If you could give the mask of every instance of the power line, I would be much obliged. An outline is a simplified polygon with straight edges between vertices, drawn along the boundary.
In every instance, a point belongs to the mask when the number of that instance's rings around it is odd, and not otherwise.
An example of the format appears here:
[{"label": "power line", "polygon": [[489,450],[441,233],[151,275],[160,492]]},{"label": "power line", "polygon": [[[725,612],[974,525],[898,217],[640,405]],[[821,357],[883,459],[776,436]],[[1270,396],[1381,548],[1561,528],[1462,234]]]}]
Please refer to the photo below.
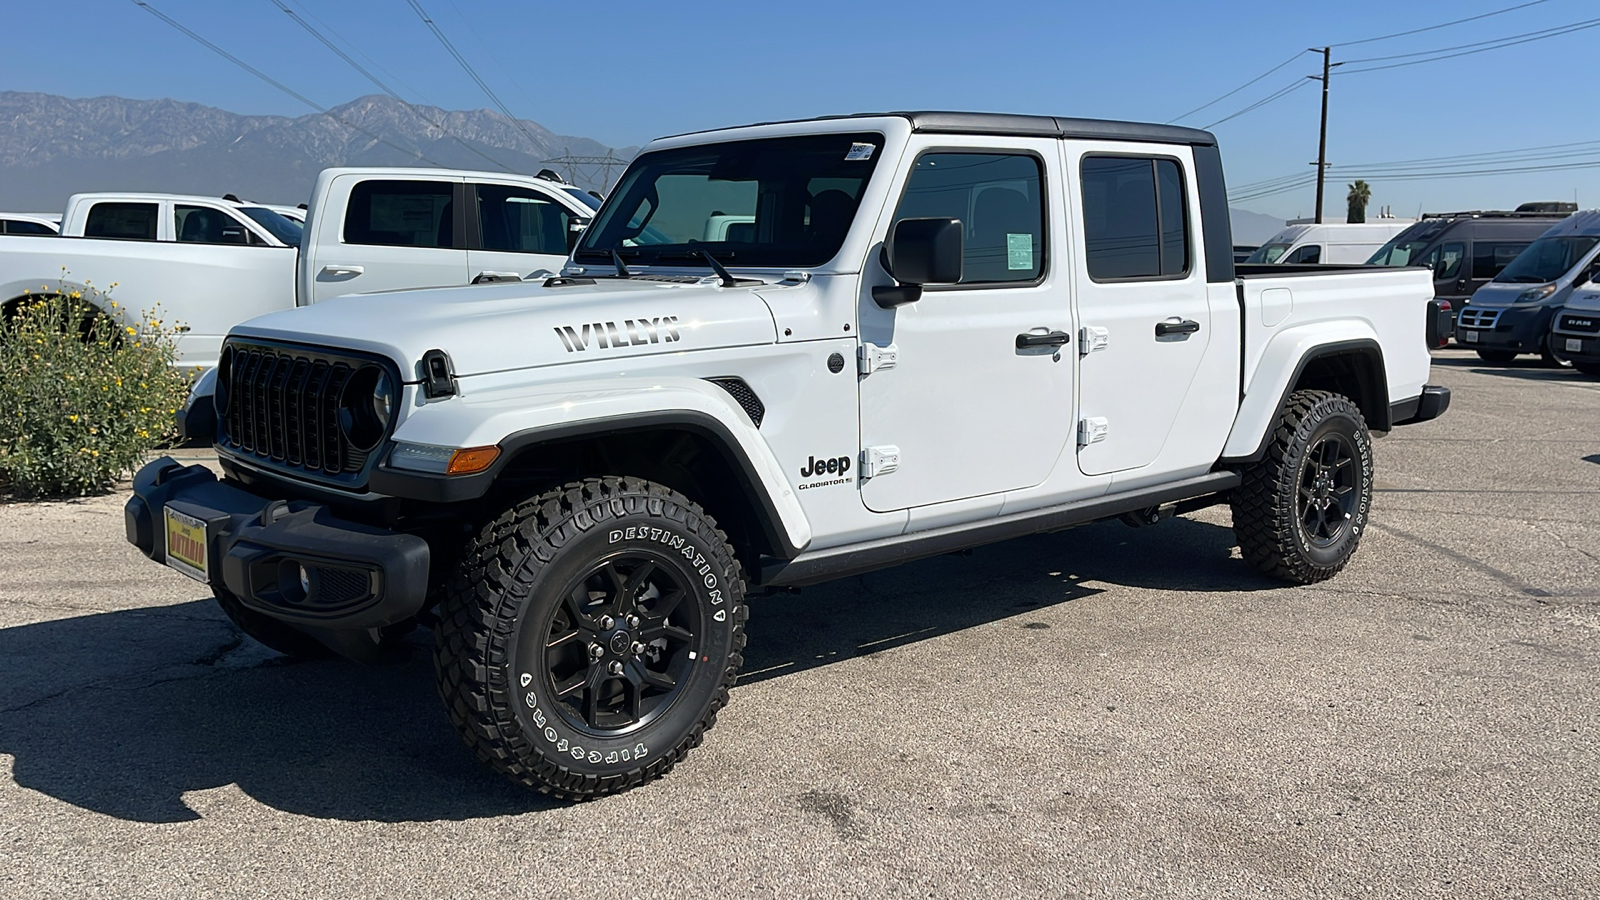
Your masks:
[{"label": "power line", "polygon": [[[1534,36],[1514,36],[1522,39],[1501,39],[1492,46],[1481,46],[1477,49],[1470,49],[1429,58],[1385,65],[1343,70],[1340,74],[1345,75],[1377,71],[1441,61],[1538,41],[1600,26],[1600,17],[1539,32],[1527,33]],[[1440,53],[1454,48],[1443,48],[1428,52]]]},{"label": "power line", "polygon": [[539,139],[529,131],[519,118],[513,114],[449,40],[440,27],[429,16],[417,0],[406,0],[449,53],[503,114],[507,116],[515,126],[525,134],[535,147],[541,146]]},{"label": "power line", "polygon": [[1293,56],[1240,86],[1207,103],[1193,109],[1168,121],[1167,125],[1181,120],[1228,98],[1283,68],[1296,60],[1307,51],[1302,51]]},{"label": "power line", "polygon": [[1386,40],[1397,37],[1412,35],[1500,15],[1509,12],[1541,4],[1549,0],[1532,0],[1521,4],[1465,18],[1406,31],[1357,40],[1331,44],[1330,47],[1339,47],[1350,46]]},{"label": "power line", "polygon": [[414,106],[405,100],[393,89],[343,51],[325,36],[315,29],[281,0],[269,0],[297,23],[300,27],[379,88],[387,95],[399,102],[425,122],[452,138],[463,147],[492,164],[508,172],[515,172],[512,168],[487,155],[452,133],[440,122],[433,121]]},{"label": "power line", "polygon": [[391,142],[374,133],[352,123],[267,75],[156,9],[144,0],[131,0],[135,5],[144,9],[181,33],[263,81],[310,107],[344,125],[398,151],[414,156],[434,166],[443,165],[423,155],[420,151],[402,147]]},{"label": "power line", "polygon": [[1514,35],[1500,37],[1488,40],[1427,50],[1383,56],[1343,60],[1344,63],[1354,65],[1358,64],[1433,55],[1458,50],[1494,45],[1522,38],[1532,37],[1555,36],[1577,27],[1596,23],[1600,23],[1600,18],[1596,18]]},{"label": "power line", "polygon": [[1208,130],[1218,125],[1236,118],[1284,97],[1311,82],[1305,79],[1297,79],[1297,80],[1262,99],[1230,115],[1204,126],[1202,130]]}]

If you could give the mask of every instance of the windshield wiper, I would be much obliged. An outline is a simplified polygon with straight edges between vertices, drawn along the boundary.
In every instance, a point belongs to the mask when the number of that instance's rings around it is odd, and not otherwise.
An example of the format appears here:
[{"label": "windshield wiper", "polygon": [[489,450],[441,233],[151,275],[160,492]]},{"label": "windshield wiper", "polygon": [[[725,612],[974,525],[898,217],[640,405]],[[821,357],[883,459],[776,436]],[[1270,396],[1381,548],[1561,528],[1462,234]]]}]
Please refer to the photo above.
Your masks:
[{"label": "windshield wiper", "polygon": [[[723,287],[735,287],[739,283],[720,262],[708,251],[704,249],[697,248],[685,250],[664,252],[658,255],[657,260],[703,260],[714,272],[719,278]],[[731,251],[728,255],[732,257]]]},{"label": "windshield wiper", "polygon": [[616,277],[627,279],[632,276],[631,275],[624,262],[620,253],[616,248],[612,248],[610,255],[616,270]]}]

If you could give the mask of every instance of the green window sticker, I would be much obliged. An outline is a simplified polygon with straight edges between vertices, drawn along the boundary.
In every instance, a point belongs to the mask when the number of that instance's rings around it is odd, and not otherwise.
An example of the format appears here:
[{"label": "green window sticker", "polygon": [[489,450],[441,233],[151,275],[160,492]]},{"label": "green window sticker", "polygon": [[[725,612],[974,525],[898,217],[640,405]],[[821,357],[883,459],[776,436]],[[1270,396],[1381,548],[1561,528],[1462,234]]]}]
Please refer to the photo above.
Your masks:
[{"label": "green window sticker", "polygon": [[1033,255],[1033,235],[1026,233],[1021,234],[1013,233],[1007,233],[1007,248],[1008,270],[1030,270],[1034,268]]}]

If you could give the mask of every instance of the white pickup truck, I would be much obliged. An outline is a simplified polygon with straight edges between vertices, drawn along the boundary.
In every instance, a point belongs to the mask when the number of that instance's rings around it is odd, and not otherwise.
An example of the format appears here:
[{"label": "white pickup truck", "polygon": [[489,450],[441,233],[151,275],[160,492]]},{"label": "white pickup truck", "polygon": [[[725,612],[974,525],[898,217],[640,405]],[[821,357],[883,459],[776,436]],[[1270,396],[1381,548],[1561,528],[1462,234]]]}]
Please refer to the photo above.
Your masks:
[{"label": "white pickup truck", "polygon": [[[413,287],[467,284],[487,269],[492,273],[476,280],[500,280],[560,269],[569,247],[593,213],[594,198],[573,187],[537,177],[434,169],[326,169],[317,180],[306,230],[265,205],[203,197],[160,194],[78,194],[68,200],[60,237],[0,237],[0,314],[28,297],[59,290],[80,291],[105,314],[132,325],[141,312],[159,309],[159,318],[177,324],[179,364],[203,368],[215,366],[225,333],[239,321],[348,293]],[[116,282],[113,298],[103,291]]]},{"label": "white pickup truck", "polygon": [[1438,321],[1429,271],[1348,266],[1235,266],[1220,153],[1211,133],[1178,127],[1035,116],[915,112],[776,123],[659,139],[634,160],[581,239],[564,274],[535,282],[347,297],[238,325],[191,417],[212,418],[223,476],[163,458],[139,471],[126,511],[127,538],[154,560],[207,583],[241,629],[285,653],[368,655],[418,620],[434,625],[438,683],[450,716],[478,757],[517,782],[570,799],[622,791],[668,772],[711,728],[742,663],[747,592],[811,584],[1005,539],[1119,516],[1139,524],[1226,502],[1247,563],[1299,584],[1333,577],[1354,555],[1368,519],[1375,471],[1370,435],[1441,415],[1450,392],[1427,383]]}]

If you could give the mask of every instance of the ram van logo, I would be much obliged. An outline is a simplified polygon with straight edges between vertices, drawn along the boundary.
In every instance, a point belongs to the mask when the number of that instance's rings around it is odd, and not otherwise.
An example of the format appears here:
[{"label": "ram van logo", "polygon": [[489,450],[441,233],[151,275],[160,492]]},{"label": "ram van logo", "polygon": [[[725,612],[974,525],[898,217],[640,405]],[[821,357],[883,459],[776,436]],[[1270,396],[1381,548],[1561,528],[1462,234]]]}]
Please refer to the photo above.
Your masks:
[{"label": "ram van logo", "polygon": [[675,315],[652,318],[626,319],[620,322],[612,321],[585,323],[580,326],[556,326],[555,333],[569,352],[589,350],[591,345],[596,349],[603,349],[675,342],[681,339],[677,326],[678,319]]}]

